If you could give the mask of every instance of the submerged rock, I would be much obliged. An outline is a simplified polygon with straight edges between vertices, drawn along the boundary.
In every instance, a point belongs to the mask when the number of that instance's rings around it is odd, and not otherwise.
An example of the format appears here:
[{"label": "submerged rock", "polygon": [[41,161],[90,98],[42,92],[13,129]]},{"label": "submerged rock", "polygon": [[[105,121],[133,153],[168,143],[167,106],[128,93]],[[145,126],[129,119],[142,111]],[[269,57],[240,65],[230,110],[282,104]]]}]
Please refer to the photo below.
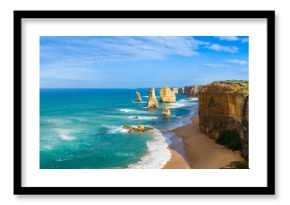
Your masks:
[{"label": "submerged rock", "polygon": [[148,96],[147,107],[150,108],[157,108],[158,106],[158,101],[157,101],[154,88],[150,88]]},{"label": "submerged rock", "polygon": [[172,103],[176,102],[176,98],[175,94],[169,87],[165,86],[160,90],[160,101],[163,102],[168,103]]},{"label": "submerged rock", "polygon": [[121,128],[128,130],[128,132],[132,133],[133,131],[133,133],[138,132],[143,132],[151,130],[153,130],[153,129],[152,127],[148,127],[143,125],[133,126],[129,125],[125,125]]},{"label": "submerged rock", "polygon": [[136,93],[136,101],[138,102],[142,102],[142,99],[140,94],[137,90]]},{"label": "submerged rock", "polygon": [[168,107],[164,107],[166,108],[163,108],[162,114],[164,115],[162,116],[168,117],[172,116],[171,115],[170,109]]}]

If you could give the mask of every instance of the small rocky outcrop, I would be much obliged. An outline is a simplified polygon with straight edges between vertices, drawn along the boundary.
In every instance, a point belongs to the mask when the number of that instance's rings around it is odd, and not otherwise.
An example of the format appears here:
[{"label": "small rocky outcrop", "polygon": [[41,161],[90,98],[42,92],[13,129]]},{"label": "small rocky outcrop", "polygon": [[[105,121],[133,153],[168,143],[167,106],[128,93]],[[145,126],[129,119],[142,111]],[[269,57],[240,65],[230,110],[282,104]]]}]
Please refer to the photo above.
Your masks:
[{"label": "small rocky outcrop", "polygon": [[147,105],[148,108],[157,108],[158,106],[158,101],[157,101],[154,88],[150,88],[148,96]]},{"label": "small rocky outcrop", "polygon": [[178,88],[172,88],[172,92],[175,94],[178,94]]},{"label": "small rocky outcrop", "polygon": [[199,124],[201,132],[206,134],[210,137],[218,141],[223,141],[223,143],[227,144],[227,141],[231,141],[231,137],[234,137],[238,136],[238,142],[235,138],[235,144],[241,144],[240,149],[242,155],[246,160],[248,157],[248,87],[248,81],[236,80],[232,80],[230,81],[217,81],[204,86],[199,92]]},{"label": "small rocky outcrop", "polygon": [[142,99],[140,94],[137,90],[136,93],[136,101],[138,102],[142,102]]},{"label": "small rocky outcrop", "polygon": [[163,109],[162,113],[164,117],[170,117],[171,115],[170,109],[167,107],[163,108]]},{"label": "small rocky outcrop", "polygon": [[169,87],[165,86],[160,90],[160,101],[166,103],[172,103],[176,102],[176,98],[175,94]]},{"label": "small rocky outcrop", "polygon": [[128,130],[129,133],[143,132],[151,130],[153,130],[153,129],[152,127],[148,127],[143,125],[133,126],[129,125],[125,125],[121,128]]}]

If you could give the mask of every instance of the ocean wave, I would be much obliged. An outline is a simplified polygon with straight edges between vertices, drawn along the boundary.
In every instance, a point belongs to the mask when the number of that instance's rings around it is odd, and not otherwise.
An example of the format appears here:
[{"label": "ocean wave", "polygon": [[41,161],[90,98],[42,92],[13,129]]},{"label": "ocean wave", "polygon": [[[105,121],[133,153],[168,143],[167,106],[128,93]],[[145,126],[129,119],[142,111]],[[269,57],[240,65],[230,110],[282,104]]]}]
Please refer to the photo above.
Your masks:
[{"label": "ocean wave", "polygon": [[181,107],[186,106],[186,104],[181,102],[178,102],[174,103],[170,103],[168,107],[172,109],[176,108],[180,108]]},{"label": "ocean wave", "polygon": [[125,129],[124,130],[122,126],[105,125],[100,125],[103,127],[107,128],[108,130],[107,132],[112,134],[115,133],[126,133],[129,131]]},{"label": "ocean wave", "polygon": [[[158,119],[158,117],[156,116],[129,116],[128,119],[135,120],[151,120]],[[139,118],[136,118],[137,117]]]},{"label": "ocean wave", "polygon": [[119,111],[127,113],[141,113],[139,114],[143,113],[147,113],[144,111],[139,110],[124,108],[120,109],[119,110]]},{"label": "ocean wave", "polygon": [[198,98],[186,98],[188,99],[182,99],[178,101],[180,102],[193,102],[198,101]]},{"label": "ocean wave", "polygon": [[140,104],[144,104],[148,102],[145,101],[140,102],[134,101],[132,101],[132,103]]},{"label": "ocean wave", "polygon": [[173,124],[169,126],[170,131],[171,130],[176,128],[181,127],[188,125],[192,123],[192,120],[191,120],[194,114],[195,116],[196,112],[194,111],[192,111],[189,115],[181,117],[181,116],[176,117],[179,119],[179,120]]},{"label": "ocean wave", "polygon": [[59,137],[63,140],[69,141],[72,140],[76,139],[75,138],[75,136],[71,135],[72,133],[72,131],[68,129],[56,129],[57,132]]},{"label": "ocean wave", "polygon": [[111,118],[115,118],[122,119],[126,118],[126,116],[114,115],[99,115],[102,117]]},{"label": "ocean wave", "polygon": [[63,125],[71,123],[71,120],[67,119],[53,118],[43,118],[40,120],[44,123],[55,125]]},{"label": "ocean wave", "polygon": [[129,109],[119,109],[119,111],[128,113],[129,112],[133,112],[137,110]]},{"label": "ocean wave", "polygon": [[127,167],[130,169],[154,169],[163,168],[168,161],[170,160],[171,156],[171,154],[168,148],[168,144],[165,137],[159,130],[155,129],[151,131],[148,132],[152,132],[153,136],[151,140],[147,142],[147,149],[148,147],[147,153],[143,156],[141,158],[137,163],[131,164]]}]

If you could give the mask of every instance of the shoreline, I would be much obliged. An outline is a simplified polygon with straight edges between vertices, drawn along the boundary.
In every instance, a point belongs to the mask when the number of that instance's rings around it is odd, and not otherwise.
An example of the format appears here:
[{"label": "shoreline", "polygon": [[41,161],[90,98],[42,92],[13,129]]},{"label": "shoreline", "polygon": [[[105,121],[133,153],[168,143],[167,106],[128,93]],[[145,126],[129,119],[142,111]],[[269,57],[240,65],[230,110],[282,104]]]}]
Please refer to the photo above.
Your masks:
[{"label": "shoreline", "polygon": [[228,166],[231,162],[236,161],[245,161],[241,156],[240,151],[234,151],[230,150],[224,146],[217,143],[206,135],[201,133],[199,129],[199,120],[198,115],[194,115],[191,119],[191,123],[187,125],[176,128],[169,131],[174,133],[173,138],[180,138],[183,144],[183,148],[186,155],[186,159],[180,152],[173,147],[175,147],[174,140],[168,148],[171,153],[171,158],[165,165],[162,169],[217,169],[222,168]]}]

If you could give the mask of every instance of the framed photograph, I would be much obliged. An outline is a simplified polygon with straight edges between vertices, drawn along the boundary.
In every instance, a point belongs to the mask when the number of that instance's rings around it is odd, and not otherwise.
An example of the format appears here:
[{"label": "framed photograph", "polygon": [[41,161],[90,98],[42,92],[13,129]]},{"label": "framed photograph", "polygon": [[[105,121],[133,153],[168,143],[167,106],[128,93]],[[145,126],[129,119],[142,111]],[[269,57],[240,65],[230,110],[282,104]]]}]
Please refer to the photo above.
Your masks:
[{"label": "framed photograph", "polygon": [[275,11],[14,11],[14,194],[164,194],[275,194],[275,106]]}]

